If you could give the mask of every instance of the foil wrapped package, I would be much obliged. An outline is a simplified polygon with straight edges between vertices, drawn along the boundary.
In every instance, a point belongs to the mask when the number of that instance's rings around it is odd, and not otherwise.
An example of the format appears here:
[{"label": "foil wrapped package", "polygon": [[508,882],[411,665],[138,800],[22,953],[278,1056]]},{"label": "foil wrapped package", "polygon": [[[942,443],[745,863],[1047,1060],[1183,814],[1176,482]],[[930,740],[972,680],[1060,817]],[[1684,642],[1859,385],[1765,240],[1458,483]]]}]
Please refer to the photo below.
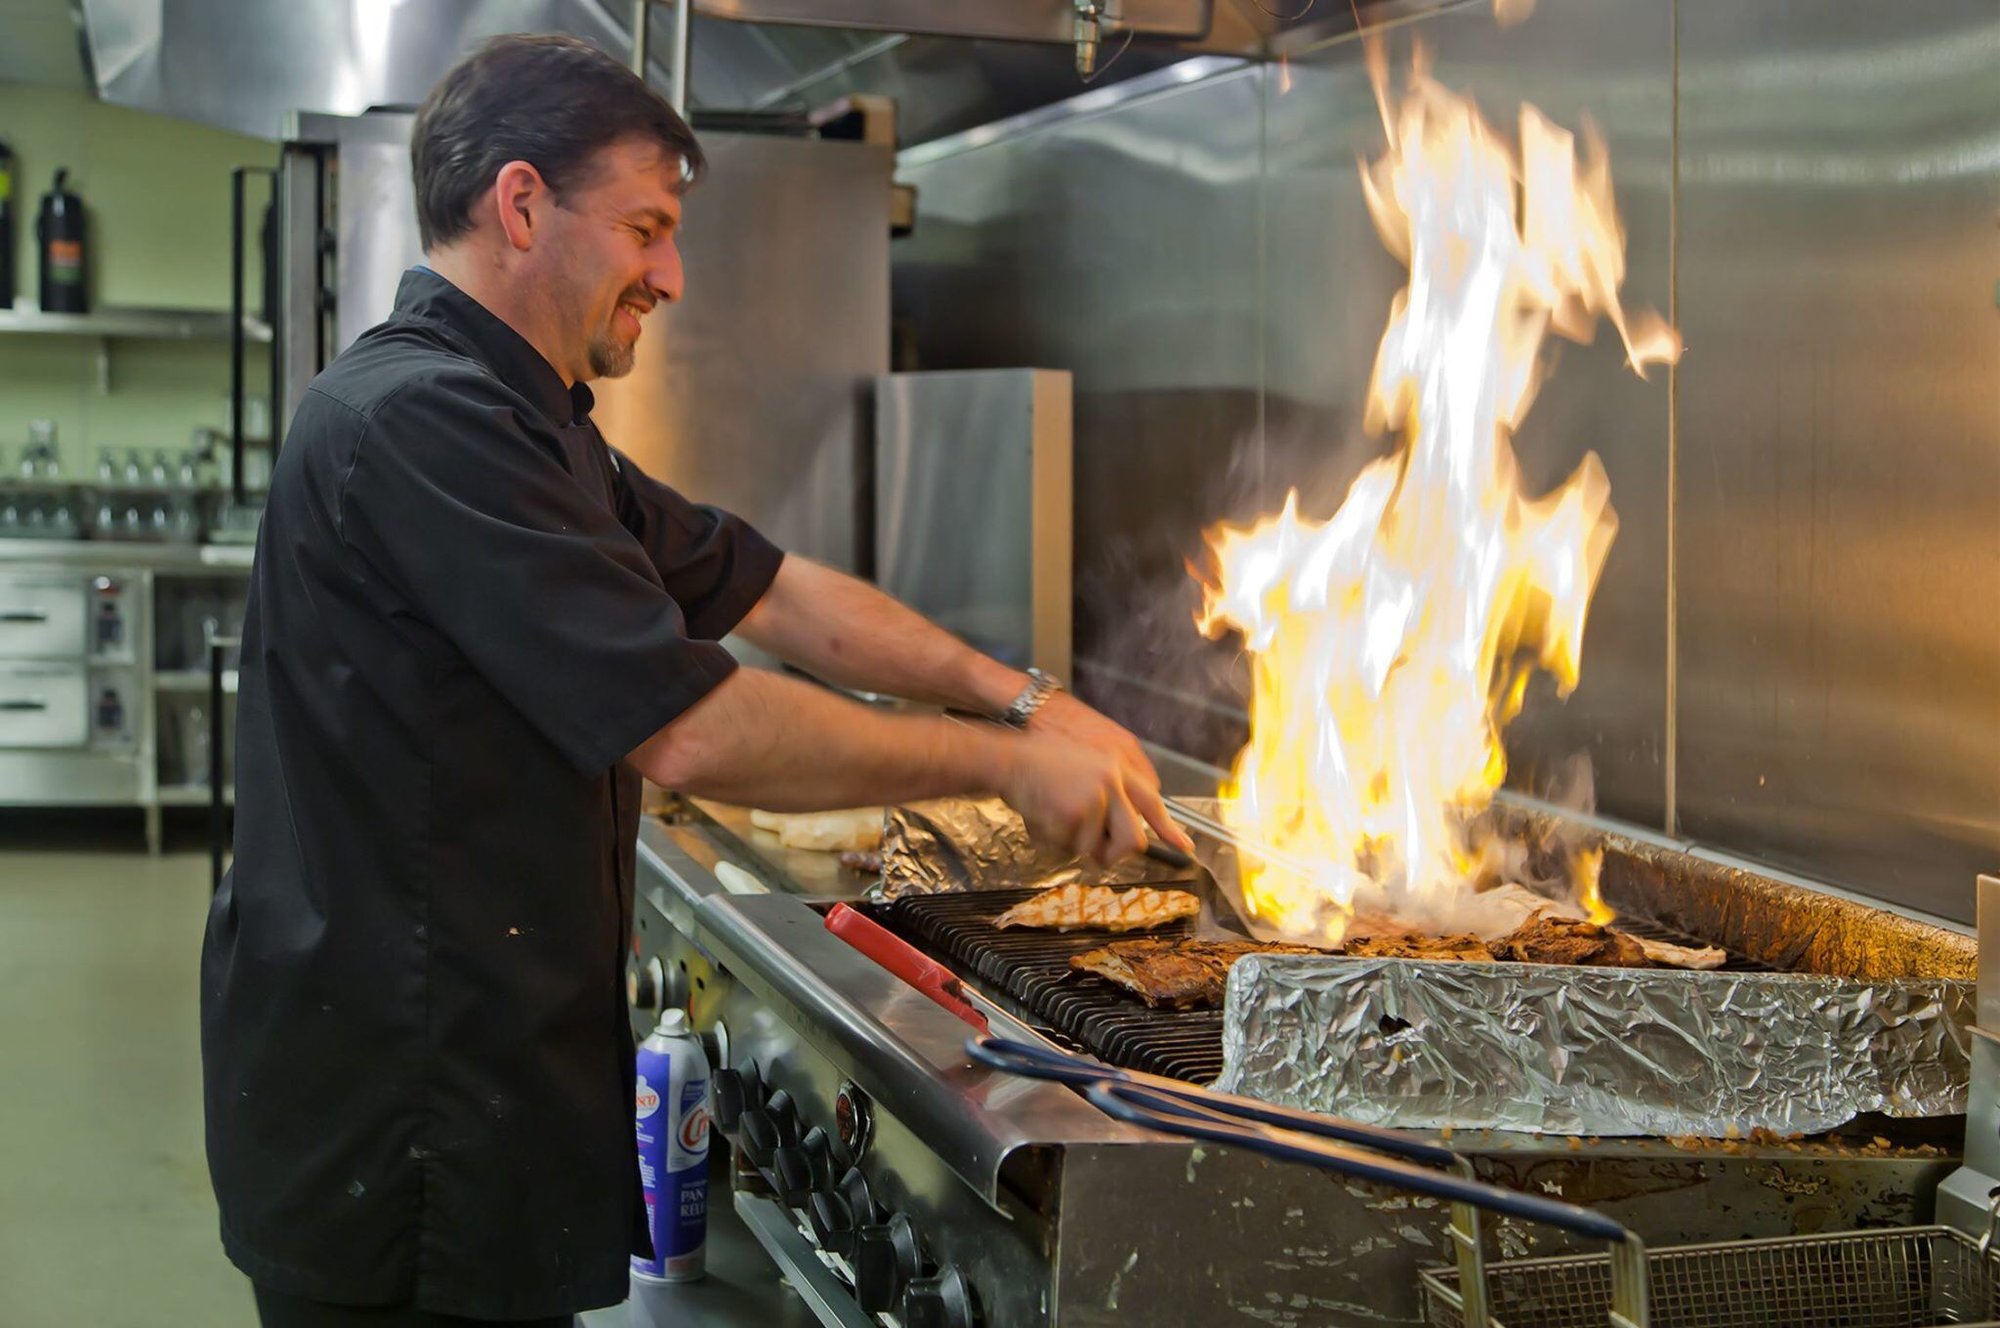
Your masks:
[{"label": "foil wrapped package", "polygon": [[1601,848],[1603,894],[1628,927],[1656,926],[1729,952],[1729,968],[1717,972],[1256,955],[1234,966],[1226,994],[1222,1090],[1407,1129],[1481,1128],[1549,1134],[1726,1138],[1762,1129],[1785,1134],[1829,1132],[1870,1111],[1912,1118],[1965,1112],[1978,952],[1971,936],[1834,893],[1769,876],[1687,846],[1588,826],[1542,808],[1495,806],[1493,827],[1531,850],[1530,869],[1551,870],[1575,847]]},{"label": "foil wrapped package", "polygon": [[1040,846],[1031,838],[1021,817],[998,799],[941,799],[889,810],[881,852],[883,875],[880,896],[891,901],[907,894],[994,889],[1046,888],[1073,883],[1096,885],[1134,885],[1186,880],[1188,873],[1140,857],[1109,867]]},{"label": "foil wrapped package", "polygon": [[1225,1068],[1217,1089],[1400,1129],[1481,1128],[1548,1134],[1738,1136],[1761,1128],[1787,1134],[1832,1131],[1865,1111],[1919,1117],[1966,1110],[1972,986],[1950,978],[1870,982],[1826,975],[1742,972],[1721,973],[1251,955],[1230,972],[1224,1023]]}]

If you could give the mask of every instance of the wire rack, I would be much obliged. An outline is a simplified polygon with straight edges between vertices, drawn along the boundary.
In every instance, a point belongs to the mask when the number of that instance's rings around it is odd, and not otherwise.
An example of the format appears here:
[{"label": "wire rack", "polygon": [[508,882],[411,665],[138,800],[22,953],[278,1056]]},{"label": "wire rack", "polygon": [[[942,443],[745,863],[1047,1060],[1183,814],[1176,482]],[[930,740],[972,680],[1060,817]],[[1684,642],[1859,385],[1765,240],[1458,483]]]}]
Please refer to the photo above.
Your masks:
[{"label": "wire rack", "polygon": [[[2000,1252],[1982,1253],[1979,1243],[1948,1227],[1929,1226],[1655,1249],[1646,1255],[1651,1301],[1650,1328],[1931,1328],[1943,1325],[2000,1328]],[[1603,1328],[1611,1305],[1608,1256],[1581,1256],[1500,1262],[1486,1266],[1491,1328]],[[1421,1285],[1433,1328],[1466,1328],[1456,1269],[1423,1272]]]}]

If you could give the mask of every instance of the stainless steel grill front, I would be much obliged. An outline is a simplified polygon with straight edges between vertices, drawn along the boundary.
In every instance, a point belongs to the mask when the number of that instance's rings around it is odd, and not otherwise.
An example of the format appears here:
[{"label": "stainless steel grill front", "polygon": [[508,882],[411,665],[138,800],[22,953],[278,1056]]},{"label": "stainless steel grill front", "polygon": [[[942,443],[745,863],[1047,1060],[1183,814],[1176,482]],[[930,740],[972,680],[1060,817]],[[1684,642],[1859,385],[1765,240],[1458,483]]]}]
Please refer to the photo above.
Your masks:
[{"label": "stainless steel grill front", "polygon": [[[1652,1328],[2000,1328],[2000,1255],[1949,1227],[1931,1226],[1663,1248],[1647,1252]],[[1603,1328],[1611,1306],[1608,1256],[1579,1256],[1492,1263],[1484,1270],[1491,1328]],[[1429,1322],[1436,1328],[1467,1328],[1457,1269],[1426,1270],[1421,1277]]]}]

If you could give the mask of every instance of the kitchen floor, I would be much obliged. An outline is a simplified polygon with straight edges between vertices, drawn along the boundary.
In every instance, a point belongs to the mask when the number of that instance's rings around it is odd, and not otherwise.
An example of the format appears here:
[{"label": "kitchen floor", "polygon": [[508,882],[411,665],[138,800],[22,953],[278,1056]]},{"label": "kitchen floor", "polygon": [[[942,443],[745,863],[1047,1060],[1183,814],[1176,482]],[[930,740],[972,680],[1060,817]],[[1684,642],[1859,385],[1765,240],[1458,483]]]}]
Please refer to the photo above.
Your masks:
[{"label": "kitchen floor", "polygon": [[[188,849],[153,858],[143,851],[137,817],[27,818],[12,812],[0,826],[0,1202],[0,1323],[9,1328],[255,1328],[249,1285],[222,1255],[203,1151],[197,1013],[198,955],[210,887],[198,823],[178,826],[169,843]],[[710,1232],[710,1277],[684,1287],[648,1288],[626,1306],[586,1315],[583,1328],[804,1327],[813,1318],[723,1203]]]}]

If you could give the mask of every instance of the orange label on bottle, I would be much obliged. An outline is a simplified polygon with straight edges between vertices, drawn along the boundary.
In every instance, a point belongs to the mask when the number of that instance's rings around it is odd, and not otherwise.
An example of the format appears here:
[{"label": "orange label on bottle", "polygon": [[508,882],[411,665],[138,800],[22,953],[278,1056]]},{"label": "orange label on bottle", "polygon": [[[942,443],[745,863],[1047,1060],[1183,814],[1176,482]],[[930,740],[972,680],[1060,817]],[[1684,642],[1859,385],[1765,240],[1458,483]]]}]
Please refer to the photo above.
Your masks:
[{"label": "orange label on bottle", "polygon": [[52,240],[49,244],[49,255],[53,273],[58,280],[74,280],[81,276],[83,243],[76,240]]}]

